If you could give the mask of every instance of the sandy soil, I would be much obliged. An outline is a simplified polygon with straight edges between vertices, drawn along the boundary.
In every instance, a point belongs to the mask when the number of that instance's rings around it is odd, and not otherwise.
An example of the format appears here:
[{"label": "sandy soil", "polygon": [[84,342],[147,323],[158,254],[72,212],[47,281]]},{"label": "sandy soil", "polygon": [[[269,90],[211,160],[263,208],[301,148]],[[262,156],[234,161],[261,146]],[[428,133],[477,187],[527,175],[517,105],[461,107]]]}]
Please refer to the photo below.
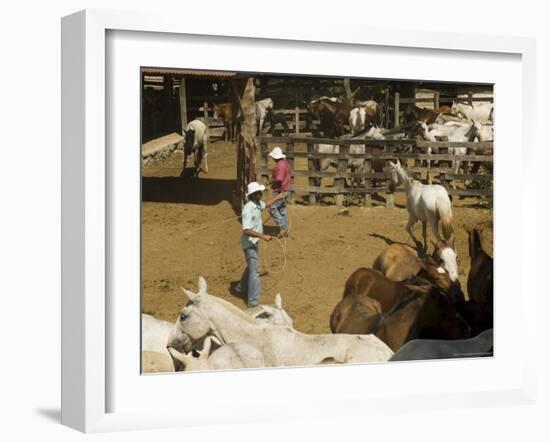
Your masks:
[{"label": "sandy soil", "polygon": [[[245,302],[229,293],[230,283],[239,279],[244,267],[244,260],[239,241],[241,225],[231,205],[233,182],[235,178],[235,146],[229,143],[217,142],[209,145],[209,174],[196,181],[178,178],[181,168],[181,153],[177,152],[168,158],[152,162],[143,169],[142,240],[142,310],[159,318],[174,322],[186,300],[179,287],[196,289],[198,275],[206,277],[210,293],[221,297],[244,309]],[[350,206],[348,215],[339,214],[340,208],[330,204],[332,199],[327,198],[322,205],[311,207],[296,203],[289,207],[290,234],[288,239],[262,243],[260,251],[263,270],[268,273],[261,277],[261,303],[272,303],[275,295],[281,293],[284,307],[291,316],[297,329],[307,333],[329,333],[329,315],[341,296],[345,280],[358,267],[371,265],[376,256],[392,241],[411,243],[405,230],[407,216],[403,192],[395,196],[396,209],[386,209],[381,201],[372,208]],[[486,252],[492,254],[492,212],[483,200],[454,198],[453,211],[460,279],[464,290],[469,269],[467,235],[463,227],[483,227]],[[277,233],[278,229],[270,219],[265,225],[267,233]],[[421,228],[419,223],[414,232],[421,238]],[[295,168],[305,168],[305,164],[297,163]]]}]

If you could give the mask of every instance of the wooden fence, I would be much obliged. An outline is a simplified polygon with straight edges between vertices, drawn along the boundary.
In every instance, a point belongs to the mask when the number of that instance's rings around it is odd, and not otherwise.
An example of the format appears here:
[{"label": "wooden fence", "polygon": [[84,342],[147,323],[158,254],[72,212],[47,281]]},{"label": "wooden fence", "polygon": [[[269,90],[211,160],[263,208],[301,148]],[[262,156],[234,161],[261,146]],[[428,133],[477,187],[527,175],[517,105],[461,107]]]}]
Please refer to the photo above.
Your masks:
[{"label": "wooden fence", "polygon": [[[293,192],[300,194],[306,194],[310,205],[316,204],[322,196],[329,194],[335,196],[336,205],[343,205],[346,195],[354,194],[361,196],[363,206],[372,206],[372,194],[385,195],[386,208],[394,207],[394,196],[389,187],[390,172],[385,168],[380,172],[358,173],[348,172],[348,164],[350,160],[359,158],[367,160],[399,160],[403,163],[415,161],[414,165],[406,165],[408,173],[418,178],[421,174],[429,174],[437,182],[445,186],[450,195],[478,197],[492,197],[492,189],[487,188],[487,183],[492,183],[492,170],[493,156],[484,153],[493,147],[493,142],[428,142],[411,139],[403,140],[367,140],[333,139],[302,137],[276,137],[262,136],[256,138],[260,149],[261,157],[257,167],[257,175],[265,182],[270,176],[270,169],[268,162],[269,145],[277,144],[284,150],[293,172]],[[452,165],[442,166],[442,162],[451,163],[456,161],[463,163],[485,163],[490,165],[488,173],[456,173]],[[332,159],[337,165],[336,172],[319,170],[318,164],[320,159]],[[319,153],[314,146],[318,144],[326,144],[339,145],[339,153]],[[366,153],[362,154],[349,153],[349,145],[366,145]],[[467,147],[467,155],[448,154],[448,149],[454,147]],[[308,168],[295,168],[297,159],[306,159]],[[457,184],[467,182],[478,183],[478,188],[465,188]],[[346,180],[359,179],[362,183],[355,187],[346,185]],[[333,178],[333,186],[323,185],[322,178]],[[307,184],[296,182],[298,177],[307,177]],[[432,154],[425,153],[431,147]],[[426,165],[427,160],[430,160],[430,166]]]}]

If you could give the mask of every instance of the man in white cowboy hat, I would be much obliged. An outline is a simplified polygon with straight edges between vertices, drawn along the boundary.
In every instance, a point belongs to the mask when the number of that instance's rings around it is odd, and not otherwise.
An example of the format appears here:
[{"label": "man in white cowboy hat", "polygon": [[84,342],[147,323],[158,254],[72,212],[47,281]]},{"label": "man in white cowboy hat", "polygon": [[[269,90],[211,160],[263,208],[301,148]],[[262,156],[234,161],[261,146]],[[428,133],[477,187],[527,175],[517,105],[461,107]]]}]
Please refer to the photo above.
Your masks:
[{"label": "man in white cowboy hat", "polygon": [[282,194],[283,198],[275,202],[269,209],[271,216],[280,228],[279,238],[283,237],[288,235],[288,227],[286,203],[287,198],[290,196],[291,178],[291,169],[290,165],[286,159],[286,155],[282,151],[280,147],[276,146],[268,155],[275,161],[275,165],[272,171],[271,186],[272,190],[275,195]]},{"label": "man in white cowboy hat", "polygon": [[233,290],[240,295],[246,295],[247,304],[250,308],[259,305],[260,291],[260,280],[258,272],[259,262],[259,240],[271,241],[272,237],[263,233],[262,211],[265,207],[269,207],[275,202],[283,198],[283,194],[278,194],[266,200],[265,202],[261,200],[263,190],[264,192],[266,187],[256,182],[248,183],[247,194],[248,201],[243,208],[241,217],[243,233],[241,240],[241,244],[243,248],[247,265],[240,281]]}]

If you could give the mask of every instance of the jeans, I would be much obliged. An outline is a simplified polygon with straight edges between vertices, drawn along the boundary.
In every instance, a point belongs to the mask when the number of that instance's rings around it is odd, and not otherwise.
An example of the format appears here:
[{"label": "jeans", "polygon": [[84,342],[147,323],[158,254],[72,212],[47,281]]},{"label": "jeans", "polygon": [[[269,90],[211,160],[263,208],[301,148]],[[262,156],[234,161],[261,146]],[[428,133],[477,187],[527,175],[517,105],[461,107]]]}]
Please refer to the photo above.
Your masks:
[{"label": "jeans", "polygon": [[269,208],[270,215],[279,226],[283,230],[288,230],[287,212],[286,205],[286,199],[288,198],[289,192],[285,192],[285,198],[277,201],[272,204]]},{"label": "jeans", "polygon": [[256,305],[259,303],[260,293],[260,280],[258,271],[259,263],[259,244],[257,243],[244,249],[244,252],[247,265],[245,270],[237,287],[237,290],[243,293],[247,293],[247,305]]}]

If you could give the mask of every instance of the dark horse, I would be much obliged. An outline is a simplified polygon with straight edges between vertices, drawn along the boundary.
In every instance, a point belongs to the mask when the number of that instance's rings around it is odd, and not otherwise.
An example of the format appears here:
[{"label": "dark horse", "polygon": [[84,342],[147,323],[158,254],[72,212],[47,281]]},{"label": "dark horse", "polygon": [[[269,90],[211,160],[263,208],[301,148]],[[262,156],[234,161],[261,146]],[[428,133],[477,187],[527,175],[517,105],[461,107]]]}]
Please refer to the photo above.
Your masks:
[{"label": "dark horse", "polygon": [[493,327],[493,258],[484,251],[482,245],[482,235],[479,229],[475,228],[469,232],[469,251],[471,263],[470,270],[468,275],[467,286],[469,300],[459,306],[461,313],[469,322],[472,326],[474,332],[478,333]]},{"label": "dark horse", "polygon": [[347,99],[341,99],[325,97],[320,98],[312,101],[308,104],[308,112],[311,116],[320,120],[320,128],[325,138],[335,138],[344,135],[346,132],[345,126],[349,124],[349,117],[352,106]]},{"label": "dark horse", "polygon": [[266,113],[266,121],[270,121],[270,125],[268,133],[272,134],[274,133],[274,129],[277,124],[281,124],[283,128],[283,133],[289,133],[290,131],[289,127],[286,121],[284,114],[278,113],[273,112],[273,109],[269,108]]},{"label": "dark horse", "polygon": [[332,333],[365,334],[374,334],[387,344],[393,351],[397,351],[404,343],[412,339],[462,339],[470,336],[470,327],[458,312],[457,307],[439,288],[420,278],[415,278],[407,282],[393,282],[376,270],[360,268],[349,277],[346,283],[343,298],[335,307],[330,318],[330,325]]}]

